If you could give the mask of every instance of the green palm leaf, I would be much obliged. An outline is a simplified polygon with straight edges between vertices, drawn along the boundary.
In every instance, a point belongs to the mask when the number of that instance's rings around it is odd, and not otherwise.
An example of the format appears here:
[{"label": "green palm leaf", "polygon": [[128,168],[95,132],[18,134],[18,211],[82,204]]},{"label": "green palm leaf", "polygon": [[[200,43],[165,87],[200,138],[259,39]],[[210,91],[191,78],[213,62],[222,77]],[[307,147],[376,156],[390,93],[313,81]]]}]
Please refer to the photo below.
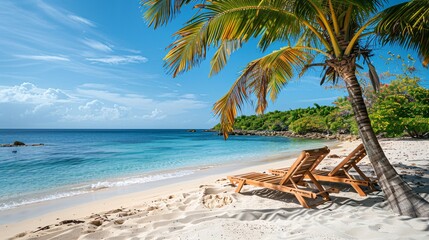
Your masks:
[{"label": "green palm leaf", "polygon": [[216,102],[213,109],[216,115],[220,115],[221,128],[225,138],[228,138],[228,133],[232,131],[235,118],[237,114],[237,110],[241,110],[242,103],[249,99],[251,92],[255,95],[258,101],[256,108],[256,112],[260,114],[264,112],[267,106],[267,95],[273,102],[277,97],[278,93],[293,76],[296,71],[302,68],[311,56],[308,52],[304,51],[299,47],[286,47],[273,52],[248,64],[240,76],[235,82],[230,90],[220,100]]},{"label": "green palm leaf", "polygon": [[[217,51],[212,61],[212,68],[211,73],[214,74],[221,70],[226,63],[228,59],[229,54],[241,46],[241,43],[246,41],[252,37],[262,35],[260,46],[264,49],[270,45],[274,41],[279,39],[292,40],[297,37],[301,26],[296,16],[284,9],[275,8],[283,1],[267,1],[265,5],[256,0],[228,0],[219,2],[212,2],[212,4],[204,6],[205,11],[192,18],[185,27],[181,29],[175,34],[178,38],[174,43],[170,45],[170,50],[165,58],[166,66],[174,76],[199,64],[201,60],[205,59],[206,48],[213,46],[219,46]],[[316,37],[313,35],[307,35],[310,37]]]},{"label": "green palm leaf", "polygon": [[218,73],[226,64],[229,57],[232,53],[233,52],[242,46],[242,42],[239,40],[229,40],[221,42],[221,43],[214,55],[211,61],[211,69],[210,76]]},{"label": "green palm leaf", "polygon": [[167,24],[180,10],[182,6],[190,3],[191,2],[201,2],[203,1],[189,0],[140,0],[141,6],[147,8],[144,14],[145,19],[147,20],[150,26],[154,26],[155,29],[159,26]]},{"label": "green palm leaf", "polygon": [[417,50],[423,59],[423,65],[426,66],[429,64],[429,0],[416,0],[396,5],[384,10],[380,15],[380,19],[381,19],[376,27],[376,32],[382,44],[397,43],[406,48],[409,48]]},{"label": "green palm leaf", "polygon": [[179,30],[176,34],[180,38],[169,46],[170,50],[164,58],[165,62],[165,65],[173,75],[173,77],[177,76],[181,72],[188,70],[199,63],[206,56],[207,40],[208,29],[207,28],[207,23],[199,21],[191,23]]}]

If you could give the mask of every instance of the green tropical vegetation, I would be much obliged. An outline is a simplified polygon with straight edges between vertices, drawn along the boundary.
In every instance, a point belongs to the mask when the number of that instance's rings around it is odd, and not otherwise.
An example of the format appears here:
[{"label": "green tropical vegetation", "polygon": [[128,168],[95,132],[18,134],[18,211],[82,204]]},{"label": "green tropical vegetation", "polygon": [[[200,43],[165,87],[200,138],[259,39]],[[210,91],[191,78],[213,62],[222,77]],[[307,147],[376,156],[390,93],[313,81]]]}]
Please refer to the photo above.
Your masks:
[{"label": "green tropical vegetation", "polygon": [[[369,114],[374,132],[386,137],[394,137],[409,136],[415,138],[429,138],[429,90],[419,85],[420,79],[416,77],[411,77],[404,74],[387,84],[381,85],[379,94],[374,94],[373,89],[365,89],[365,101],[367,102]],[[304,134],[312,132],[331,134],[349,134],[358,135],[358,130],[357,125],[354,119],[351,105],[346,97],[339,97],[333,104],[333,106],[321,106],[315,103],[313,107],[303,108],[286,111],[276,111],[267,113],[262,115],[240,116],[236,118],[233,128],[238,130],[281,131],[290,131],[299,134]],[[217,124],[213,129],[217,130],[221,130],[221,125]]]},{"label": "green tropical vegetation", "polygon": [[378,95],[378,99],[370,110],[370,115],[375,133],[384,133],[385,136],[392,137],[401,136],[405,134],[415,138],[420,138],[429,137],[429,90],[418,85],[419,79],[406,77],[404,79],[392,81],[390,84],[383,87]]},{"label": "green tropical vegetation", "polygon": [[257,98],[255,111],[260,114],[264,112],[268,105],[268,98],[274,101],[287,82],[296,76],[303,76],[310,67],[321,67],[322,77],[320,84],[344,82],[360,135],[387,201],[395,213],[414,217],[421,216],[429,216],[429,203],[414,191],[410,187],[399,175],[389,161],[379,143],[371,123],[360,84],[357,78],[357,69],[367,65],[369,78],[376,92],[380,89],[379,76],[371,60],[373,48],[393,44],[409,49],[414,49],[420,56],[425,67],[429,62],[429,0],[412,0],[393,5],[386,0],[200,0],[142,0],[142,5],[145,9],[144,16],[150,26],[156,28],[169,22],[178,14],[183,6],[193,4],[196,12],[183,27],[176,32],[174,41],[169,47],[169,51],[164,59],[166,68],[175,76],[196,66],[207,57],[208,48],[216,48],[211,61],[211,75],[219,73],[227,63],[230,54],[242,47],[252,38],[259,38],[258,46],[263,52],[274,43],[282,43],[283,47],[251,62],[246,66],[231,88],[214,106],[214,113],[220,116],[221,129],[226,139],[233,128],[237,114],[242,105],[253,95]]},{"label": "green tropical vegetation", "polygon": [[[335,103],[334,101],[335,106],[321,106],[316,103],[314,107],[302,108],[285,111],[276,111],[267,113],[262,115],[242,116],[237,117],[234,124],[234,130],[248,130],[271,131],[291,131],[295,133],[302,134],[313,132],[333,134],[339,133],[343,134],[345,133],[358,134],[353,115],[351,110],[351,106],[345,98],[339,98]],[[217,130],[221,130],[220,124],[218,124],[212,129]],[[343,107],[349,107],[350,109],[346,109]],[[341,106],[342,103],[346,106]]]}]

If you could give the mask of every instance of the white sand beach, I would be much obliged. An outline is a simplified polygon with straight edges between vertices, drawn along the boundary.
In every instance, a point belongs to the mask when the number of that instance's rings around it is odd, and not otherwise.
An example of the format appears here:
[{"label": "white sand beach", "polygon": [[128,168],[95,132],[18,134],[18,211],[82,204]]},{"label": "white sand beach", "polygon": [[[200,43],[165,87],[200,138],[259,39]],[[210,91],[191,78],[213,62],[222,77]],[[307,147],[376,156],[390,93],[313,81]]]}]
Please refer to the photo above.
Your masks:
[{"label": "white sand beach", "polygon": [[[230,185],[225,176],[252,171],[264,172],[268,169],[290,166],[297,157],[235,171],[222,173],[217,175],[169,185],[146,191],[113,197],[76,206],[19,222],[0,226],[0,239],[187,239],[429,239],[429,218],[412,218],[395,215],[384,200],[382,192],[376,191],[371,193],[366,197],[361,197],[347,185],[335,184],[342,191],[330,195],[332,200],[312,209],[306,209],[301,206],[293,195],[265,189],[261,189],[245,186],[241,194],[235,193],[235,187]],[[389,159],[397,170],[416,191],[429,200],[429,140],[397,139],[399,140],[381,140],[381,144]],[[330,169],[357,146],[360,141],[342,143],[332,149],[330,155],[336,154],[342,158],[327,157],[318,168]],[[367,157],[359,165],[368,176],[375,177]]]}]

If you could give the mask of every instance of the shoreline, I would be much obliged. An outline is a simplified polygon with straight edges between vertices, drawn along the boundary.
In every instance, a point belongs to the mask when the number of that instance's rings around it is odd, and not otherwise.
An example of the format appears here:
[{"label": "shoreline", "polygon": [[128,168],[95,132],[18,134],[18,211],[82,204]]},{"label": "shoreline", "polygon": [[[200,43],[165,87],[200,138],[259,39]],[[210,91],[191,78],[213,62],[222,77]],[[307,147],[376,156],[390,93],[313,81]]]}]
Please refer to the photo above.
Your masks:
[{"label": "shoreline", "polygon": [[[234,147],[223,147],[232,144],[225,144],[222,138],[211,133],[202,135],[166,130],[175,137],[183,135],[189,136],[190,140],[181,142],[177,147],[158,148],[157,144],[171,137],[161,137],[153,144],[138,140],[142,134],[136,133],[130,137],[121,138],[125,144],[116,152],[109,149],[116,147],[109,139],[101,144],[76,144],[77,140],[73,138],[65,144],[48,144],[45,149],[19,149],[17,153],[12,153],[7,149],[3,149],[4,154],[0,159],[5,166],[1,168],[6,171],[2,176],[5,184],[1,190],[0,209],[5,210],[33,203],[65,198],[97,191],[104,188],[121,187],[125,185],[131,185],[155,181],[170,178],[176,178],[182,175],[193,175],[193,171],[200,171],[200,168],[207,168],[230,164],[237,164],[241,162],[256,161],[260,160],[267,155],[274,155],[294,149],[293,145],[301,147],[303,141],[291,140],[278,137],[273,138],[275,143],[271,148],[271,140],[261,137],[257,137],[265,146],[261,149],[254,148],[252,143],[241,145],[240,140],[232,142]],[[24,175],[13,175],[14,167],[19,170],[24,168],[24,160],[34,164],[27,171],[23,171]],[[192,143],[191,139],[202,139],[215,143],[214,149],[204,149],[204,142]],[[59,133],[61,141],[62,131],[55,134],[46,136],[48,143],[56,142]],[[37,137],[27,133],[26,137],[34,141],[26,139],[26,143],[37,141]],[[318,141],[312,141],[306,146],[312,146],[326,143]],[[54,169],[53,174],[43,175],[45,169]],[[92,163],[87,165],[89,169],[83,168],[77,169],[79,164],[85,164]],[[196,146],[194,155],[192,148],[182,146]],[[98,157],[98,153],[106,154],[107,157]],[[156,149],[167,149],[165,154]],[[25,182],[27,177],[36,181]],[[252,137],[238,137],[235,139],[254,138]],[[147,134],[159,134],[152,131]],[[69,165],[73,170],[67,171]],[[81,151],[82,145],[87,147]],[[243,150],[237,150],[243,145]],[[103,164],[109,161],[113,164]],[[129,161],[131,167],[126,167]],[[179,153],[186,153],[183,157]],[[64,152],[69,155],[63,157]],[[131,157],[126,157],[129,152]],[[171,163],[171,166],[163,163]],[[187,172],[178,172],[182,170]],[[207,150],[207,154],[203,153]]]},{"label": "shoreline", "polygon": [[[96,187],[93,189],[88,189],[83,192],[78,194],[50,199],[43,199],[32,202],[19,205],[15,207],[0,210],[0,225],[5,225],[18,222],[37,217],[57,211],[106,198],[111,198],[123,195],[126,195],[138,192],[150,191],[164,185],[168,186],[173,184],[191,181],[195,181],[206,176],[218,175],[225,172],[229,172],[249,167],[254,167],[277,162],[292,158],[301,151],[296,149],[287,152],[279,153],[272,153],[271,155],[262,157],[254,157],[246,162],[222,163],[206,165],[199,165],[175,169],[159,170],[138,175],[132,175],[115,178],[110,178],[95,182],[89,182],[78,184],[64,186],[60,189],[72,188],[71,189],[80,188],[83,186],[88,186],[109,183],[114,186],[108,187]],[[127,179],[135,180],[135,179],[166,175],[172,175],[183,172],[189,172],[180,176],[175,176],[157,180],[134,183],[127,185],[115,184]],[[333,140],[333,142],[326,142],[319,146],[326,145],[332,148],[341,143]]]},{"label": "shoreline", "polygon": [[[236,194],[226,180],[226,176],[253,171],[263,172],[270,168],[278,168],[291,165],[297,156],[293,155],[282,161],[257,161],[261,164],[246,166],[239,169],[220,169],[207,176],[206,171],[197,178],[164,185],[141,191],[114,196],[110,196],[88,202],[15,223],[0,225],[0,230],[4,239],[19,235],[24,238],[35,238],[48,235],[75,238],[82,236],[106,238],[105,231],[111,231],[113,235],[121,233],[126,229],[130,231],[122,239],[134,237],[154,237],[158,234],[163,234],[177,223],[182,223],[183,227],[174,231],[166,238],[176,238],[180,235],[184,239],[194,239],[192,234],[204,234],[215,230],[222,231],[224,235],[223,239],[231,239],[234,234],[228,237],[227,227],[219,228],[221,223],[216,220],[220,218],[236,227],[243,227],[243,224],[276,226],[273,232],[278,233],[286,230],[276,229],[286,223],[277,226],[278,218],[288,220],[288,214],[297,214],[312,222],[327,214],[324,218],[336,213],[340,219],[348,217],[344,211],[353,215],[358,224],[386,224],[381,216],[385,216],[395,226],[406,221],[416,224],[417,228],[407,229],[415,234],[416,239],[423,236],[429,236],[429,219],[412,220],[392,214],[383,201],[381,192],[371,193],[367,198],[361,197],[349,190],[333,196],[333,201],[319,206],[315,209],[303,209],[290,194],[281,194],[281,198],[273,197],[262,197],[258,194],[248,194],[248,189],[242,194]],[[406,180],[416,189],[428,199],[429,184],[427,180],[428,172],[419,177],[415,173],[422,168],[428,168],[424,161],[416,161],[422,158],[427,160],[426,155],[429,149],[424,149],[420,141],[404,140],[384,140],[380,142],[402,175],[406,175]],[[351,151],[359,142],[341,142],[331,147],[331,154],[344,155]],[[371,168],[366,157],[360,164],[363,171],[371,176]],[[338,159],[327,158],[320,167],[331,168]],[[266,215],[259,215],[258,210],[269,208],[271,218],[261,221]],[[77,219],[86,223],[60,225],[60,221]],[[414,151],[409,160],[405,161],[398,159],[408,151]],[[402,237],[397,231],[403,231],[405,227],[388,230],[398,238]],[[102,221],[95,216],[107,216],[98,227],[89,223],[93,221]],[[359,221],[361,215],[369,217],[375,215],[374,220]],[[382,231],[376,231],[378,237],[392,236]],[[72,231],[76,231],[76,235],[60,235]],[[48,226],[50,230],[37,231],[38,227],[42,228]],[[395,150],[399,143],[405,150]],[[132,226],[139,226],[140,231],[135,229],[131,232]],[[219,239],[215,231],[213,237],[208,239]],[[407,166],[416,166],[416,170],[410,170]],[[288,222],[293,227],[297,227],[296,223]],[[336,235],[338,239],[348,235]],[[397,164],[397,160],[401,160],[402,166]],[[421,147],[417,151],[410,148]],[[123,215],[133,213],[132,217]],[[138,231],[138,235],[133,235],[134,231]],[[250,229],[247,234],[253,234]],[[311,235],[301,235],[305,238]],[[326,236],[322,234],[313,236]],[[411,147],[406,148],[409,143]]]},{"label": "shoreline", "polygon": [[[29,229],[36,228],[42,225],[55,224],[58,220],[58,216],[63,216],[59,220],[82,218],[98,212],[103,212],[118,208],[128,208],[133,207],[133,202],[150,201],[169,194],[177,194],[204,183],[213,182],[220,178],[224,178],[228,175],[238,174],[243,171],[256,171],[259,169],[267,169],[271,167],[280,167],[284,166],[284,162],[292,162],[296,159],[288,155],[285,160],[280,160],[281,156],[274,157],[276,159],[268,158],[252,162],[260,164],[254,164],[243,168],[235,169],[231,169],[225,172],[223,168],[218,168],[216,172],[206,176],[202,176],[192,179],[184,179],[174,182],[170,181],[163,186],[154,186],[147,189],[134,191],[129,193],[119,190],[119,195],[114,194],[119,189],[107,189],[92,193],[86,194],[86,197],[81,195],[67,198],[71,200],[81,197],[85,197],[83,201],[76,201],[80,204],[66,203],[66,207],[53,211],[50,208],[46,214],[34,216],[20,221],[0,224],[0,231],[6,234],[7,238],[11,237],[19,233],[21,225]],[[29,211],[37,205],[42,207],[51,204],[44,201],[44,203],[29,204],[25,206],[24,213]],[[65,199],[57,199],[52,202],[60,202]],[[10,214],[5,215],[0,212],[0,217],[6,217]],[[13,215],[17,209],[10,209]],[[96,197],[99,193],[104,198]],[[75,211],[76,207],[80,211]],[[132,186],[127,187],[132,189]],[[231,168],[237,168],[237,166]]]},{"label": "shoreline", "polygon": [[[241,135],[252,136],[250,135],[262,136],[275,137],[273,136],[301,139],[324,139],[328,140],[349,141],[355,141],[359,139],[358,135],[335,133],[337,134],[331,134],[316,132],[310,132],[305,134],[301,134],[295,133],[291,131],[282,131],[260,130],[232,130],[234,131],[228,134],[232,136],[235,135],[243,136]],[[216,130],[212,130],[210,131],[217,132]]]}]

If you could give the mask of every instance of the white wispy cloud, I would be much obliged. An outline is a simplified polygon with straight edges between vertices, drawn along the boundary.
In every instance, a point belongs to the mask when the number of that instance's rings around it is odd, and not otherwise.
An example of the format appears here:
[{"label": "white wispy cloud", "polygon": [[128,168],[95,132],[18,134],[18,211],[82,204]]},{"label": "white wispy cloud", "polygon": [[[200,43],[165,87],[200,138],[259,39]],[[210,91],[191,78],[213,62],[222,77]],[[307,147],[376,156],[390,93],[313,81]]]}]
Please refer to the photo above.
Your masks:
[{"label": "white wispy cloud", "polygon": [[181,98],[188,99],[196,99],[196,95],[194,94],[185,94],[181,96]]},{"label": "white wispy cloud", "polygon": [[91,84],[81,85],[80,88],[66,90],[55,88],[42,88],[28,81],[18,85],[10,86],[0,86],[0,108],[4,110],[0,112],[0,124],[5,124],[9,127],[25,126],[30,127],[74,127],[78,126],[82,127],[93,126],[91,127],[110,126],[120,127],[125,125],[135,127],[162,126],[162,122],[179,123],[180,116],[187,118],[198,109],[203,109],[209,107],[209,103],[199,100],[197,95],[193,96],[185,94],[169,98],[152,98],[120,89],[111,88],[103,89],[108,85],[98,84]]},{"label": "white wispy cloud", "polygon": [[64,115],[63,119],[67,120],[78,121],[78,122],[83,121],[106,121],[117,120],[127,115],[130,110],[130,108],[116,104],[113,104],[113,106],[108,106],[103,102],[97,99],[84,103],[78,107],[78,112],[69,113]]},{"label": "white wispy cloud", "polygon": [[133,68],[132,64],[136,64],[147,62],[147,58],[138,51],[116,43],[98,28],[88,27],[88,25],[71,19],[70,16],[76,16],[91,21],[82,17],[80,12],[74,12],[61,8],[61,3],[39,0],[25,2],[12,0],[0,0],[0,22],[5,23],[0,25],[0,48],[3,55],[0,62],[1,76],[8,75],[10,80],[27,81],[38,81],[41,76],[28,71],[22,71],[23,67],[38,64],[38,70],[51,73],[57,70],[50,63],[60,63],[63,70],[68,72],[76,78],[80,79],[88,77],[88,79],[119,79],[129,83],[143,85],[151,85],[149,81],[142,82],[141,79],[157,79],[158,86],[169,85],[173,83],[159,83],[160,74],[155,74],[140,68]]},{"label": "white wispy cloud", "polygon": [[100,107],[104,105],[105,104],[97,99],[94,100],[90,101],[86,103],[85,104],[78,107],[79,110],[90,110],[94,108]]},{"label": "white wispy cloud", "polygon": [[102,51],[105,52],[112,52],[112,48],[108,45],[95,40],[89,39],[83,39],[82,42],[83,43],[88,46],[96,50]]},{"label": "white wispy cloud", "polygon": [[76,27],[86,26],[95,27],[95,24],[91,21],[85,18],[72,13],[64,9],[50,5],[42,1],[37,1],[37,6],[53,19],[65,25]]},{"label": "white wispy cloud", "polygon": [[116,92],[112,92],[108,90],[90,89],[86,89],[78,88],[76,93],[83,97],[93,99],[102,99],[100,100],[116,103],[118,104],[136,108],[143,108],[147,106],[147,109],[151,108],[155,103],[153,99],[149,98],[145,98],[144,96],[135,94],[121,94]]},{"label": "white wispy cloud", "polygon": [[139,54],[142,52],[139,50],[127,48],[120,48],[117,50],[125,51],[135,54]]},{"label": "white wispy cloud", "polygon": [[70,59],[66,57],[62,56],[48,55],[16,55],[14,56],[19,58],[33,60],[46,61],[70,61]]},{"label": "white wispy cloud", "polygon": [[142,119],[154,119],[158,120],[163,119],[167,116],[161,113],[163,112],[161,111],[156,108],[157,109],[154,109],[151,113],[147,115],[143,115]]},{"label": "white wispy cloud", "polygon": [[78,23],[82,23],[92,27],[95,27],[95,24],[91,21],[85,18],[75,15],[69,14],[68,17],[72,20]]},{"label": "white wispy cloud", "polygon": [[86,58],[86,60],[93,62],[103,63],[108,64],[117,64],[136,63],[144,63],[148,61],[149,60],[145,57],[137,55],[129,55],[125,56],[113,55],[115,56],[111,56],[96,58]]},{"label": "white wispy cloud", "polygon": [[20,85],[12,86],[0,86],[0,103],[15,103],[40,104],[44,104],[58,102],[65,102],[71,99],[71,96],[59,89],[49,88],[46,89],[40,88],[33,84],[28,82],[25,82]]},{"label": "white wispy cloud", "polygon": [[179,96],[179,95],[178,93],[170,92],[168,93],[163,93],[159,95],[158,96],[158,97],[163,98],[175,98]]},{"label": "white wispy cloud", "polygon": [[106,89],[110,87],[109,85],[96,83],[86,83],[81,85],[78,87],[87,88],[103,89]]}]

